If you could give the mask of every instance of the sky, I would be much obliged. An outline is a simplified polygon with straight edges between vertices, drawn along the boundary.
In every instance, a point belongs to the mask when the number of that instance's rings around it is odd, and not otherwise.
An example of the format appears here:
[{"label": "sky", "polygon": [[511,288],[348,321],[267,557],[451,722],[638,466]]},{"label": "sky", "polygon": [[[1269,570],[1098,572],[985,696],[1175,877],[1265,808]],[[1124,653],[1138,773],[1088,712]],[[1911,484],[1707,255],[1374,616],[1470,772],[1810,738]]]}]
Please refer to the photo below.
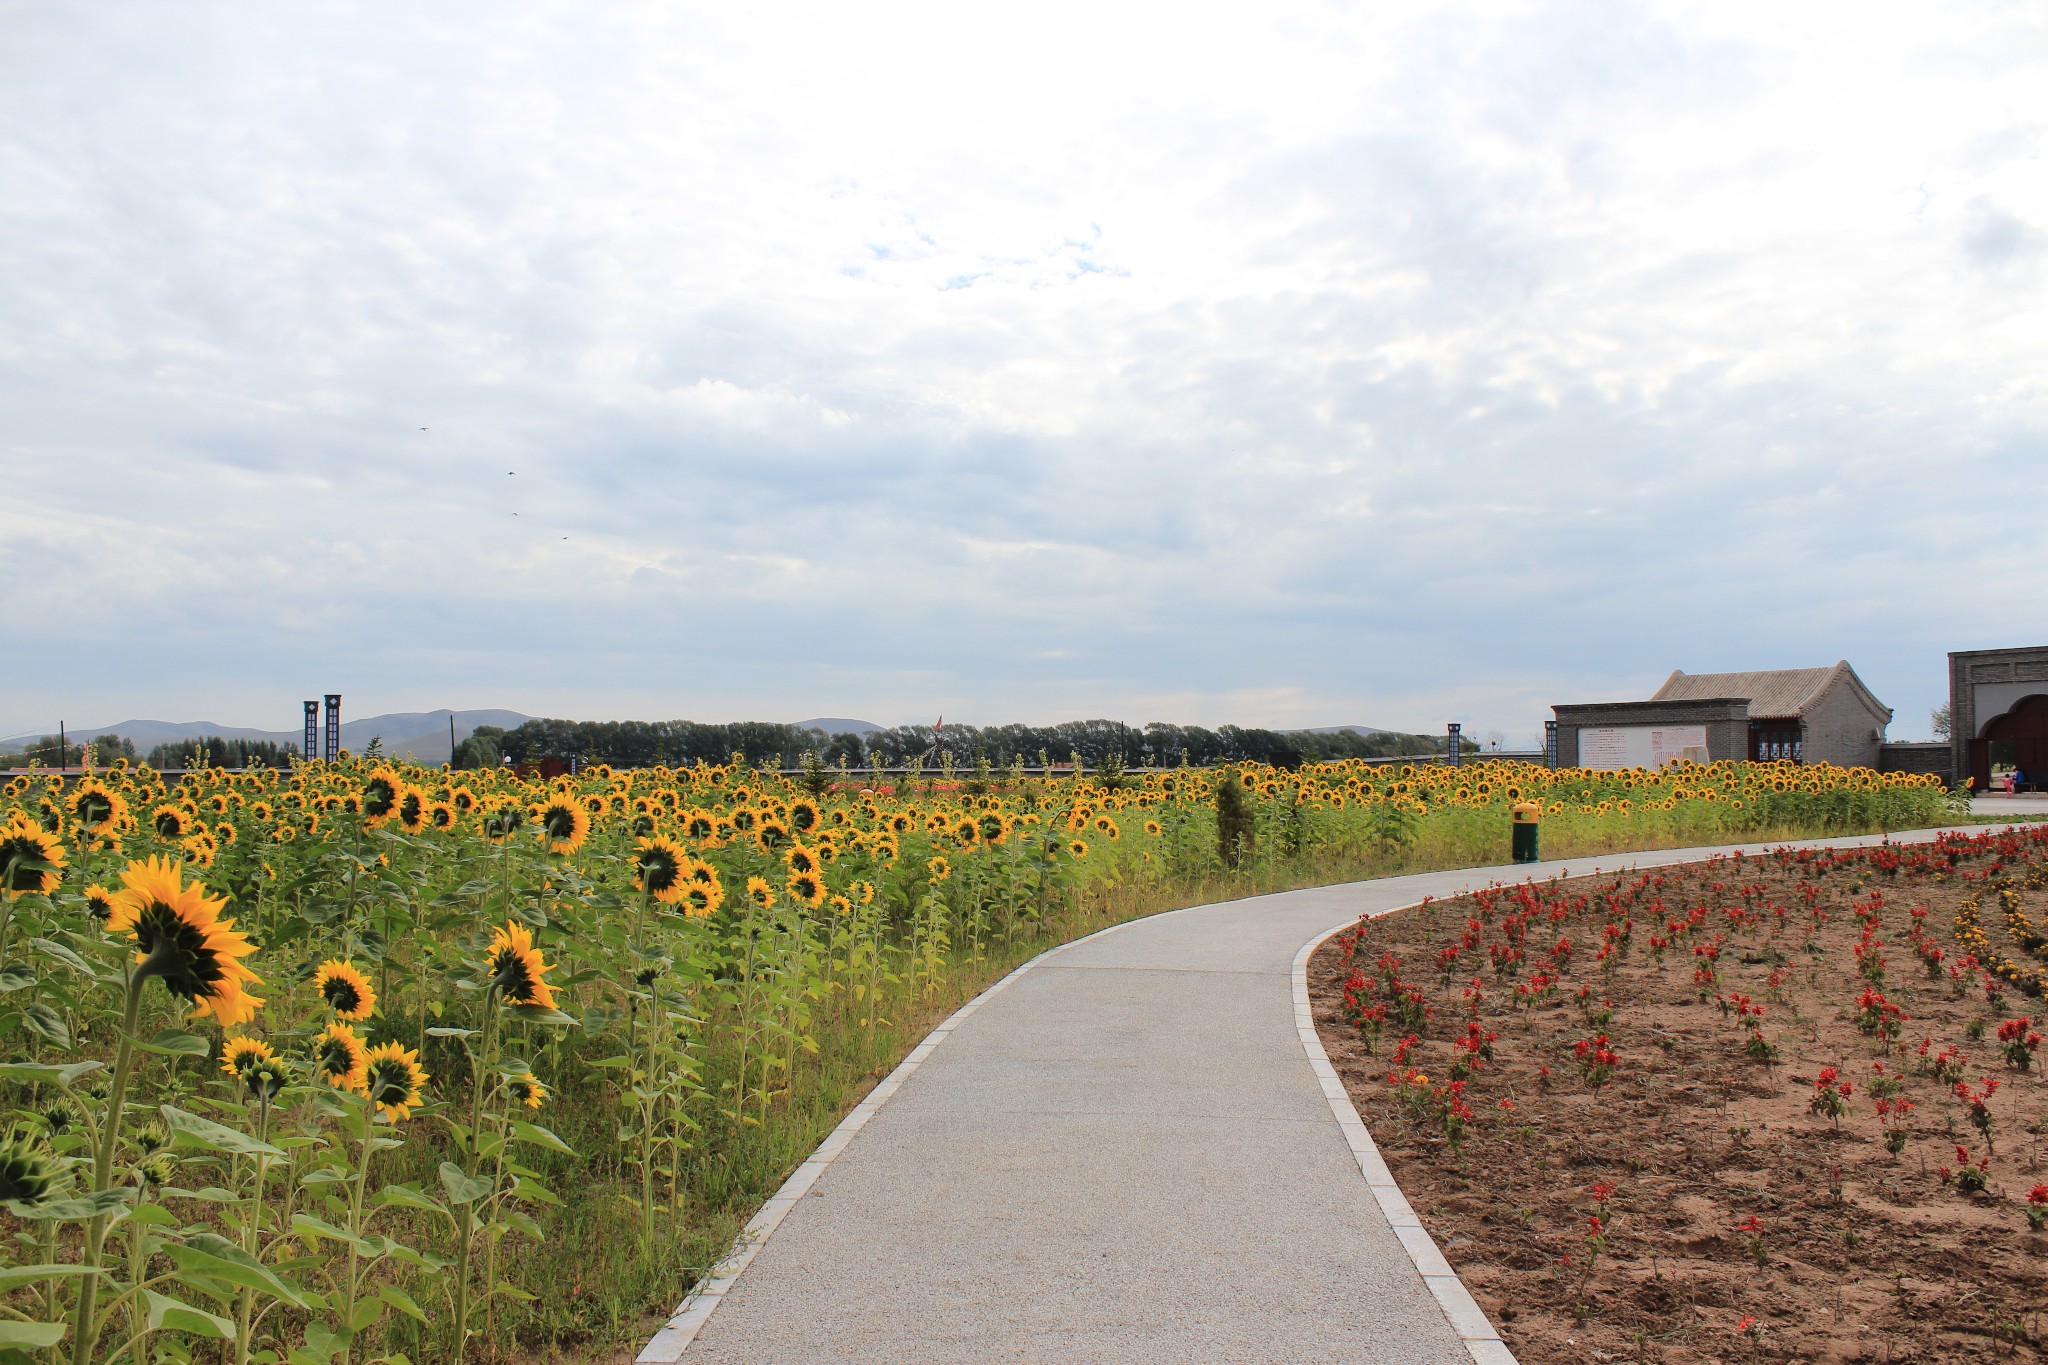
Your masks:
[{"label": "sky", "polygon": [[2047,643],[2048,9],[2028,4],[1357,4],[224,4],[110,1],[0,6],[0,735],[145,717],[294,729],[300,698],[341,691],[348,714],[485,706],[580,718],[1124,721],[1538,733],[1552,703],[1646,697],[1668,674],[1851,662],[1914,739],[1946,695],[1946,650]]}]

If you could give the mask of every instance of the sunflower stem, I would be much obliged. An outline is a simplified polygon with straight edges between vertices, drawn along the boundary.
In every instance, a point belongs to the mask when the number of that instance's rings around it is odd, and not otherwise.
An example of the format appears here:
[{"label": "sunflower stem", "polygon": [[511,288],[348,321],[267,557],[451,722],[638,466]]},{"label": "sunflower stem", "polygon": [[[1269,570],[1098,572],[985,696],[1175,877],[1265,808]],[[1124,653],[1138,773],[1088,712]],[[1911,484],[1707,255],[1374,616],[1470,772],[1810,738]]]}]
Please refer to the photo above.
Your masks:
[{"label": "sunflower stem", "polygon": [[[361,1151],[356,1176],[351,1189],[351,1214],[349,1230],[354,1240],[350,1243],[346,1281],[347,1288],[342,1317],[344,1328],[352,1323],[356,1306],[359,1286],[359,1255],[357,1247],[363,1232],[362,1209],[369,1166],[375,1143],[375,1108],[367,1099],[363,1100]],[[341,1348],[340,1365],[349,1365],[352,1355],[353,1338],[352,1334]]]},{"label": "sunflower stem", "polygon": [[[248,1223],[244,1230],[243,1249],[253,1258],[258,1257],[267,1190],[268,1155],[259,1153],[256,1158],[256,1172]],[[255,1293],[254,1288],[245,1286],[240,1297],[236,1319],[237,1323],[235,1365],[248,1365],[250,1348],[249,1335]],[[267,1143],[270,1118],[270,1098],[259,1093],[258,1142]]]},{"label": "sunflower stem", "polygon": [[[93,1191],[95,1195],[109,1188],[109,1178],[124,1111],[125,1095],[134,1061],[133,1037],[138,1026],[143,991],[148,979],[144,963],[129,968],[122,1028],[119,1036],[114,1074],[94,1162]],[[99,1337],[94,1312],[99,1275],[84,1275],[80,1286],[73,1331],[72,1365],[88,1365]],[[111,1215],[101,1212],[88,1223],[83,1264],[99,1268]]]}]

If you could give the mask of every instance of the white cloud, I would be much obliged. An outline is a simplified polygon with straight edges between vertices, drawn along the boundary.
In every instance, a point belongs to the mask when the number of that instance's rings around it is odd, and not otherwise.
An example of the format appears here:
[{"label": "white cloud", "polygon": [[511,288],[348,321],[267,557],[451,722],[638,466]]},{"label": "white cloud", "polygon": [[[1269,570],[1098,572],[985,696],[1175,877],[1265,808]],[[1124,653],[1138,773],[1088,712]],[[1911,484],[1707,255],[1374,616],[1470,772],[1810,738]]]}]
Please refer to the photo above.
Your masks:
[{"label": "white cloud", "polygon": [[396,7],[108,6],[10,11],[0,52],[0,393],[0,629],[47,646],[15,661],[1,730],[150,709],[260,721],[329,686],[371,705],[500,704],[575,714],[1073,716],[1535,729],[1547,701],[1629,694],[1669,670],[1852,660],[1912,728],[1943,685],[1941,650],[2022,638],[2048,571],[2019,554],[1997,490],[2036,481],[2048,440],[2041,243],[2048,238],[2048,33],[2032,5],[1469,4],[1383,9],[1305,3],[1281,8],[1120,6]]}]

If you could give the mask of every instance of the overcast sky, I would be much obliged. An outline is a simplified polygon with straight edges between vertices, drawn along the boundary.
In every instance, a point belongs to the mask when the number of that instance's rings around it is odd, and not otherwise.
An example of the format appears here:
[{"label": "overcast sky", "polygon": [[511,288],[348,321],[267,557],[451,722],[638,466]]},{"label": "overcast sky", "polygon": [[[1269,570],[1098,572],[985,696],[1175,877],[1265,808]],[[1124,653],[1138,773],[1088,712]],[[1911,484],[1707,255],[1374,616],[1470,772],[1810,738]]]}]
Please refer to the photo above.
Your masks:
[{"label": "overcast sky", "polygon": [[350,714],[481,705],[576,717],[1050,721],[1079,717],[1537,733],[1550,703],[1643,697],[1669,673],[1852,662],[1914,738],[1945,693],[1945,650],[2048,642],[2048,10],[2018,4],[1364,5],[193,4],[0,4],[0,734],[146,717],[295,728],[300,698],[340,690]]}]

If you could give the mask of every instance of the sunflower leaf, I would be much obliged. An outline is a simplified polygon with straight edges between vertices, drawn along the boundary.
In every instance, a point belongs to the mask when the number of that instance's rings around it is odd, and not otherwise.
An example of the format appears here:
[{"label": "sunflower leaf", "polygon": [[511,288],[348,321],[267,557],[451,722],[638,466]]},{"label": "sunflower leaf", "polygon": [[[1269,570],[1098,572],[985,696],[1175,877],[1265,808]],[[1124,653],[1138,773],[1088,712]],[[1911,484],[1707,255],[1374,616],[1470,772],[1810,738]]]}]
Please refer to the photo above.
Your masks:
[{"label": "sunflower leaf", "polygon": [[326,1221],[308,1214],[299,1213],[293,1215],[291,1222],[292,1231],[302,1237],[330,1239],[352,1247],[362,1253],[376,1255],[374,1245]]},{"label": "sunflower leaf", "polygon": [[546,1128],[526,1122],[515,1120],[512,1126],[514,1136],[519,1140],[546,1148],[564,1155],[575,1156],[574,1151],[558,1136]]},{"label": "sunflower leaf", "polygon": [[72,1044],[69,1028],[61,1015],[47,1003],[37,1001],[24,1006],[23,1023],[32,1032],[61,1047],[69,1048]]},{"label": "sunflower leaf", "polygon": [[27,988],[33,986],[38,979],[34,970],[25,964],[13,964],[0,971],[0,992],[10,992]]},{"label": "sunflower leaf", "polygon": [[0,1268],[0,1292],[4,1292],[24,1283],[63,1276],[105,1275],[109,1272],[101,1268],[75,1264],[40,1264]]},{"label": "sunflower leaf", "polygon": [[429,1322],[425,1312],[410,1295],[395,1286],[383,1286],[379,1292],[381,1298],[387,1303],[422,1323]]},{"label": "sunflower leaf", "polygon": [[186,1332],[198,1336],[234,1339],[236,1326],[230,1320],[196,1308],[149,1289],[143,1290],[148,1305],[147,1320],[150,1329]]},{"label": "sunflower leaf", "polygon": [[0,1346],[27,1349],[44,1348],[60,1343],[68,1330],[65,1323],[34,1323],[11,1321],[0,1321]]},{"label": "sunflower leaf", "polygon": [[282,1150],[236,1130],[165,1104],[160,1110],[176,1141],[240,1155],[284,1156]]},{"label": "sunflower leaf", "polygon": [[0,1064],[0,1079],[29,1084],[41,1084],[50,1083],[67,1088],[80,1077],[105,1065],[99,1061],[83,1061],[61,1066],[46,1064],[18,1063]]},{"label": "sunflower leaf", "polygon": [[161,1250],[181,1270],[208,1278],[262,1291],[295,1307],[304,1308],[306,1304],[299,1290],[233,1244],[215,1234],[202,1233],[194,1236],[181,1245],[167,1245]]},{"label": "sunflower leaf", "polygon": [[50,957],[65,965],[90,977],[96,976],[93,967],[69,947],[48,938],[38,937],[31,939],[31,944],[46,956]]},{"label": "sunflower leaf", "polygon": [[408,1185],[386,1185],[374,1199],[379,1206],[393,1205],[443,1213],[447,1212],[444,1206],[418,1190]]},{"label": "sunflower leaf", "polygon": [[207,1057],[210,1049],[207,1041],[198,1035],[174,1030],[163,1030],[147,1041],[134,1039],[134,1045],[155,1055]]},{"label": "sunflower leaf", "polygon": [[574,1027],[578,1026],[576,1019],[561,1010],[532,1005],[513,1005],[510,1010],[523,1021]]},{"label": "sunflower leaf", "polygon": [[488,1196],[493,1188],[490,1182],[479,1177],[470,1176],[452,1162],[443,1161],[439,1168],[439,1175],[444,1188],[452,1202],[458,1205],[468,1204]]}]

